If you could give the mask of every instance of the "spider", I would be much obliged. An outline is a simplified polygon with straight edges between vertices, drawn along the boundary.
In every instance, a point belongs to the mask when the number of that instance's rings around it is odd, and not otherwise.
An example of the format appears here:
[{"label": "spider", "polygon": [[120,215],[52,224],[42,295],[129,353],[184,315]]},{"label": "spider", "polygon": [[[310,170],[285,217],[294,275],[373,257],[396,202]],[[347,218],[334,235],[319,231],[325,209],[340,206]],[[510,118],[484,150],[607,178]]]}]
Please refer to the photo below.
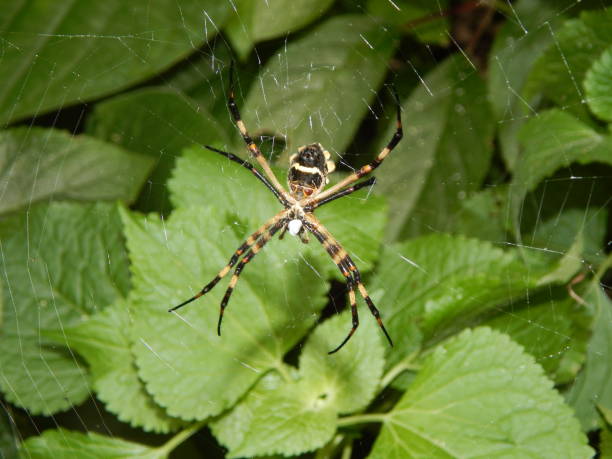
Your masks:
[{"label": "spider", "polygon": [[233,64],[230,69],[228,105],[231,115],[245,142],[250,153],[257,161],[264,172],[265,176],[249,162],[241,159],[235,155],[209,146],[205,146],[208,150],[218,153],[248,169],[275,195],[284,208],[253,233],[246,240],[234,253],[225,267],[206,285],[195,296],[168,310],[172,312],[194,301],[207,293],[238,263],[220,305],[217,334],[221,336],[221,324],[224,312],[243,269],[278,231],[280,240],[288,230],[291,235],[299,237],[303,243],[308,243],[308,233],[312,233],[326,250],[345,278],[352,315],[352,327],[344,340],[328,354],[332,354],[340,350],[354,334],[359,324],[355,290],[358,290],[391,346],[393,343],[383,324],[379,311],[375,306],[361,280],[361,275],[356,265],[340,244],[314,215],[315,209],[334,200],[348,195],[360,189],[375,184],[375,177],[355,184],[352,184],[377,168],[403,137],[401,118],[401,110],[397,93],[393,90],[397,108],[397,124],[395,133],[387,145],[370,164],[365,165],[325,191],[322,190],[328,182],[328,176],[335,168],[329,153],[318,143],[302,146],[289,158],[290,166],[288,172],[288,191],[281,185],[257,146],[249,135],[235,102],[233,70]]}]

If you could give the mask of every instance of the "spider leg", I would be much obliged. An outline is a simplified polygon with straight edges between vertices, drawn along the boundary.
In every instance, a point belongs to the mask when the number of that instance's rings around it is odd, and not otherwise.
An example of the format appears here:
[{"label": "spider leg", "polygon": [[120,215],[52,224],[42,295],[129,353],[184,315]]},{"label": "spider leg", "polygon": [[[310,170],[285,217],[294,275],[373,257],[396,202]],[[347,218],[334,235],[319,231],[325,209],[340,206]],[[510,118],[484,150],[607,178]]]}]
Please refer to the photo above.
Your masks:
[{"label": "spider leg", "polygon": [[260,237],[267,231],[269,227],[277,223],[282,218],[285,211],[284,210],[265,223],[247,238],[243,244],[236,250],[225,267],[221,269],[215,277],[195,295],[182,303],[169,309],[168,312],[173,312],[194,301],[213,289],[218,282],[228,273],[245,251],[255,244]]},{"label": "spider leg", "polygon": [[348,334],[338,347],[328,353],[333,354],[342,348],[355,332],[359,324],[354,290],[356,285],[370,310],[391,346],[393,346],[392,341],[384,326],[378,310],[373,303],[361,281],[360,273],[356,266],[348,254],[326,228],[311,214],[305,215],[305,226],[324,247],[347,281],[347,289],[349,293],[349,300],[351,305],[352,319],[352,327]]},{"label": "spider leg", "polygon": [[376,183],[376,177],[371,177],[370,179],[363,181],[343,190],[337,192],[328,197],[321,200],[317,199],[303,209],[307,212],[312,212],[314,209],[334,200],[349,195],[358,190],[365,187],[372,186]]},{"label": "spider leg", "polygon": [[286,198],[287,194],[282,186],[272,171],[269,165],[260,151],[250,136],[242,119],[239,110],[235,101],[234,82],[234,63],[232,60],[229,76],[229,85],[230,87],[228,101],[228,106],[234,121],[240,132],[247,146],[251,153],[256,159],[272,184],[280,194]]},{"label": "spider leg", "polygon": [[205,145],[205,149],[206,148],[214,152],[218,153],[232,161],[237,163],[249,170],[269,189],[284,206],[289,206],[289,203],[284,197],[251,163],[231,153],[220,150],[211,146]]},{"label": "spider leg", "polygon": [[278,231],[286,224],[286,219],[282,218],[269,226],[257,241],[244,256],[236,267],[220,305],[220,309],[217,330],[218,335],[221,336],[221,324],[225,309],[230,299],[232,293],[239,279],[239,277],[243,269],[265,245],[274,235]]},{"label": "spider leg", "polygon": [[396,130],[392,138],[386,146],[371,163],[365,165],[335,185],[305,203],[307,205],[308,205],[315,201],[321,201],[330,196],[364,176],[370,173],[380,165],[388,155],[395,147],[403,137],[403,131],[401,117],[401,106],[395,89],[393,89],[393,94],[396,100],[397,109],[396,122]]}]

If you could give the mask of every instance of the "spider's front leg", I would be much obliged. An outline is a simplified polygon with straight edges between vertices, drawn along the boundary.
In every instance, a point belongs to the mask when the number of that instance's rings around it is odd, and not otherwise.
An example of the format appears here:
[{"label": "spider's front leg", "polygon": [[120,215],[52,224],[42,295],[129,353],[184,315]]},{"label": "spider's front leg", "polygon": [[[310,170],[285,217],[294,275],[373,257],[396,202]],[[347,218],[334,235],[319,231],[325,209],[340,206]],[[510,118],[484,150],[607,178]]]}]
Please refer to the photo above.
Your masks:
[{"label": "spider's front leg", "polygon": [[231,269],[245,253],[250,248],[260,240],[269,230],[274,225],[275,225],[285,217],[286,210],[283,210],[269,220],[257,230],[248,237],[244,243],[239,246],[230,259],[227,265],[222,268],[216,276],[195,295],[182,303],[169,309],[168,312],[173,312],[194,301],[212,290],[220,280],[228,274]]}]

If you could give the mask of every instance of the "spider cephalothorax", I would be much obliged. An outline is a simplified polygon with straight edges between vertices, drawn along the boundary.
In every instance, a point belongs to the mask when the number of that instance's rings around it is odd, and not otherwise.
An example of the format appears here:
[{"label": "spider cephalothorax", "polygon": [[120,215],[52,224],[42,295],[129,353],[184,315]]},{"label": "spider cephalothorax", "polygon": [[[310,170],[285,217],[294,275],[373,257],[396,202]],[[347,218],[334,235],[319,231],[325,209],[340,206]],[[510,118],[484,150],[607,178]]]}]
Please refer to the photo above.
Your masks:
[{"label": "spider cephalothorax", "polygon": [[318,142],[300,147],[297,153],[291,156],[288,174],[289,192],[284,189],[248,133],[242,120],[234,99],[232,66],[230,70],[230,90],[228,106],[238,128],[251,154],[257,161],[265,174],[265,176],[249,162],[241,159],[233,154],[207,146],[208,149],[218,153],[250,170],[277,198],[284,208],[252,234],[236,251],[230,259],[228,264],[205,286],[193,297],[170,309],[174,311],[190,303],[210,291],[237,264],[221,303],[217,331],[220,336],[223,314],[235,286],[243,269],[275,234],[280,231],[280,238],[287,232],[295,236],[299,236],[304,243],[308,241],[307,235],[311,233],[324,247],[345,278],[352,315],[352,328],[342,343],[329,353],[337,352],[353,335],[359,324],[356,299],[356,290],[362,296],[372,314],[391,345],[392,341],[385,328],[379,313],[361,280],[361,274],[350,256],[333,236],[314,215],[315,209],[327,203],[350,194],[361,188],[374,185],[375,177],[353,184],[358,180],[378,167],[402,138],[401,112],[397,95],[397,127],[394,135],[387,145],[370,164],[365,165],[325,191],[321,191],[328,182],[327,177],[335,168],[329,154]]},{"label": "spider cephalothorax", "polygon": [[292,196],[299,200],[318,194],[328,182],[327,175],[332,172],[335,168],[334,162],[330,160],[330,153],[324,149],[319,143],[315,143],[298,148],[298,152],[292,155],[289,160],[290,164],[288,175],[288,179],[289,189]]}]

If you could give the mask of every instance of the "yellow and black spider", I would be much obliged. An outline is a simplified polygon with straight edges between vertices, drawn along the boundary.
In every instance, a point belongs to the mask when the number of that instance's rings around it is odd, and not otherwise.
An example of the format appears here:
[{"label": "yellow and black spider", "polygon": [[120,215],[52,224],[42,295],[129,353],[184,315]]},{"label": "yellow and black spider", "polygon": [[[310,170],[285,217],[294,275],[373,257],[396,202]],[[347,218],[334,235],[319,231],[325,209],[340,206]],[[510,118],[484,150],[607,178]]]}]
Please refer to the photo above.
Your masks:
[{"label": "yellow and black spider", "polygon": [[264,171],[265,177],[250,163],[230,153],[209,146],[205,148],[220,154],[250,170],[276,197],[285,208],[274,216],[248,237],[232,256],[227,265],[218,273],[216,277],[194,296],[169,310],[171,312],[183,307],[207,293],[223,278],[240,259],[221,303],[217,331],[220,336],[222,318],[229,299],[243,269],[274,235],[282,229],[279,239],[283,237],[286,231],[295,236],[299,236],[303,243],[308,242],[308,232],[312,233],[317,240],[321,243],[345,277],[352,314],[352,328],[342,343],[328,354],[333,354],[343,347],[355,332],[359,324],[356,301],[355,288],[359,291],[392,347],[392,341],[384,326],[378,310],[373,303],[362,282],[360,272],[349,255],[331,234],[313,214],[315,209],[331,201],[348,195],[359,189],[376,183],[374,178],[349,186],[378,167],[403,137],[399,100],[394,92],[397,105],[397,128],[391,140],[372,163],[365,165],[326,191],[322,191],[328,181],[327,175],[333,171],[335,167],[328,152],[318,143],[302,146],[290,158],[290,167],[288,173],[289,191],[285,190],[275,176],[267,162],[248,133],[235,102],[232,65],[230,72],[230,88],[228,102],[229,109],[238,128],[250,152]]}]

